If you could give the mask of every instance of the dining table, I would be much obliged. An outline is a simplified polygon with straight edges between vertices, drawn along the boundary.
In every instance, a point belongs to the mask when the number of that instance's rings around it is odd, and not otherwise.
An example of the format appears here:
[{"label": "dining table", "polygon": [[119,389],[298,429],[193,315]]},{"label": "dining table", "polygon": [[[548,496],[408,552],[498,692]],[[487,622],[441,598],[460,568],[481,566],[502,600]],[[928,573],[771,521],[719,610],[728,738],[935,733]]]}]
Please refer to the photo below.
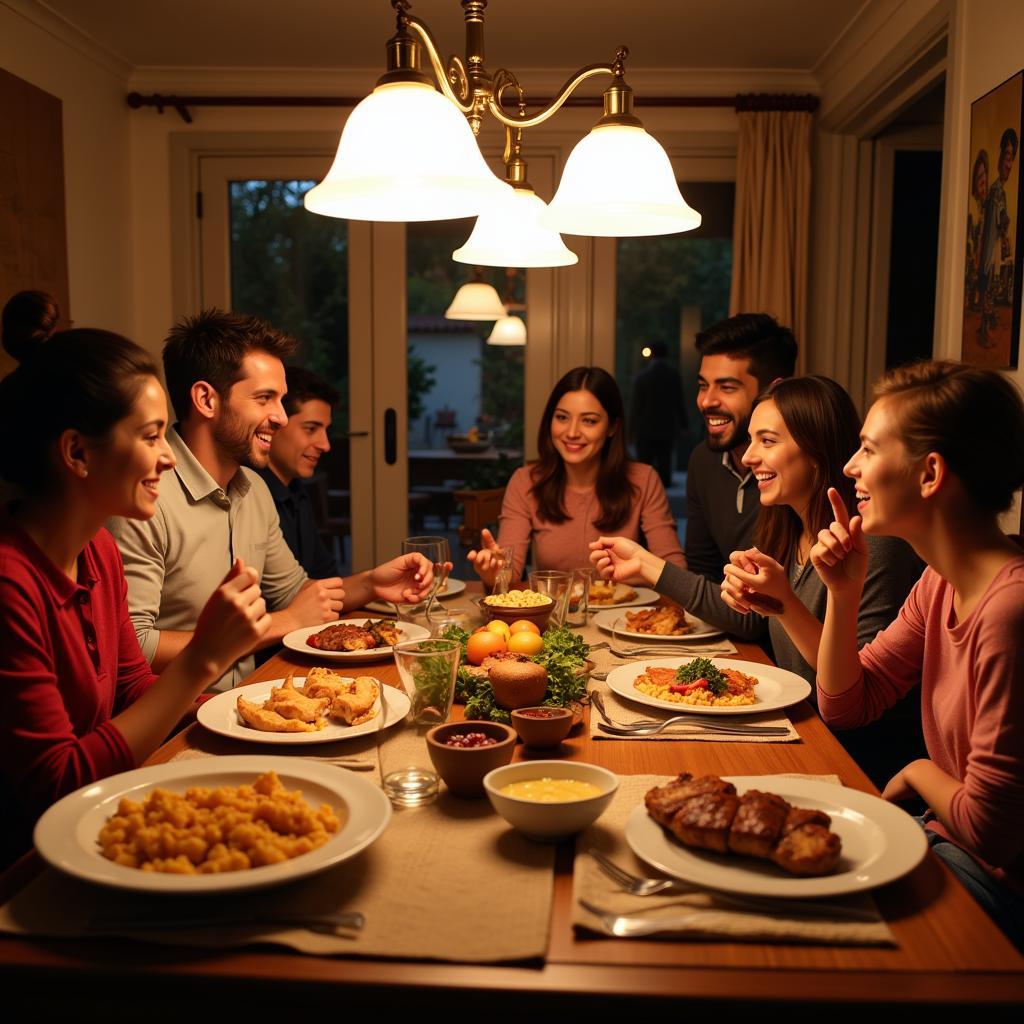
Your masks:
[{"label": "dining table", "polygon": [[[894,940],[891,944],[861,946],[769,940],[621,939],[574,927],[574,843],[569,839],[556,847],[547,950],[539,957],[519,963],[452,962],[386,956],[310,955],[270,946],[220,949],[158,945],[121,938],[49,938],[0,934],[0,972],[7,1005],[23,996],[38,1017],[49,1010],[81,1013],[82,1007],[115,1008],[113,1019],[180,1020],[180,1013],[221,1005],[252,1008],[262,1019],[275,1012],[331,1010],[338,1012],[385,1006],[421,1011],[502,1017],[523,1012],[634,1013],[665,1007],[829,1007],[840,1004],[999,1008],[1024,1005],[1024,959],[931,851],[915,869],[871,894]],[[623,742],[595,738],[585,719],[553,754],[517,746],[513,760],[552,756],[597,764],[619,776],[673,777],[682,771],[723,776],[836,775],[843,786],[878,796],[878,792],[806,700],[785,710],[799,738],[794,743],[733,742],[704,739],[700,742]],[[245,744],[210,732],[196,721],[167,741],[146,763],[161,764],[183,756],[246,754]],[[316,656],[283,649],[258,668],[248,682],[276,679],[316,664]],[[34,851],[0,877],[0,903],[9,900],[47,868]],[[483,944],[495,904],[517,900],[515,892],[482,891],[474,905]],[[402,685],[393,659],[361,668],[387,685]],[[736,658],[763,665],[771,663],[759,646],[735,640]]]}]

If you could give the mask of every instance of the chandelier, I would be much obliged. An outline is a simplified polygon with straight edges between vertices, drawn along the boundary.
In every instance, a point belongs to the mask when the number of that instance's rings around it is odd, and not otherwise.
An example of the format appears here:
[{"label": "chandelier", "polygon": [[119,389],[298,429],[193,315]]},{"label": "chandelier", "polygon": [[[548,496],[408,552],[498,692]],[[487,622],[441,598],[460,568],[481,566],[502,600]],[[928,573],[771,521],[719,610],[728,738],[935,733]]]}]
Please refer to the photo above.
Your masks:
[{"label": "chandelier", "polygon": [[[625,82],[626,47],[619,47],[611,64],[593,64],[575,71],[545,108],[529,116],[525,93],[515,74],[502,68],[491,74],[484,65],[484,0],[462,0],[466,29],[466,57],[451,56],[445,66],[428,26],[409,12],[409,0],[391,0],[397,19],[396,34],[386,43],[387,69],[372,92],[354,108],[345,125],[333,164],[324,180],[305,195],[306,209],[323,215],[360,220],[419,221],[479,216],[473,235],[454,257],[467,263],[501,266],[557,266],[575,263],[577,258],[562,242],[557,233],[615,237],[670,234],[696,228],[702,219],[681,196],[668,156],[633,113],[633,91]],[[571,152],[552,202],[547,208],[529,185],[523,150],[523,131],[549,120],[584,81],[596,76],[612,77],[603,97],[604,115]],[[475,138],[488,114],[505,126],[504,182],[487,167]],[[425,53],[431,76],[420,68]],[[515,97],[510,111],[505,97]]]}]

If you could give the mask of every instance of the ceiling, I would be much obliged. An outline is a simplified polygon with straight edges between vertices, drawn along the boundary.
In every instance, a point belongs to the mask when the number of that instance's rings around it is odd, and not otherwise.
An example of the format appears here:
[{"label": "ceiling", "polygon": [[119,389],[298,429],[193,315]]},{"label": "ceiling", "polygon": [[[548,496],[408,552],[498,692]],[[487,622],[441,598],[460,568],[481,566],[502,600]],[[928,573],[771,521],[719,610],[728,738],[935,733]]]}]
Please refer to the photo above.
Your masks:
[{"label": "ceiling", "polygon": [[[630,47],[630,66],[654,69],[764,69],[811,71],[856,18],[868,0],[560,0],[490,0],[486,19],[487,67],[574,69],[585,64],[611,61],[616,44],[625,43]],[[383,69],[385,41],[393,31],[394,17],[387,0],[138,0],[45,0],[45,5],[108,52],[135,68],[256,68]],[[412,0],[412,11],[428,23],[445,55],[463,50],[462,10],[456,0]]]}]

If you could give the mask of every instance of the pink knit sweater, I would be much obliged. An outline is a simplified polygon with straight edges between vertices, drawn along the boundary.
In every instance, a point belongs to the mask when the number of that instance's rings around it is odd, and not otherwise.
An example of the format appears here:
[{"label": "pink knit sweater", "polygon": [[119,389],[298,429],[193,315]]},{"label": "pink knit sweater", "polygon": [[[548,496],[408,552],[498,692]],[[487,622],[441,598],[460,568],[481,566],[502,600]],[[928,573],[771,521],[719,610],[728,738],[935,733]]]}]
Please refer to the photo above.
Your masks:
[{"label": "pink knit sweater", "polygon": [[[564,507],[570,518],[560,525],[539,520],[536,498],[529,492],[532,486],[530,467],[520,467],[512,476],[506,489],[501,512],[498,542],[501,546],[514,545],[514,571],[517,577],[522,573],[528,547],[532,541],[534,569],[570,570],[590,565],[588,544],[602,535],[593,522],[600,517],[600,507],[594,490],[583,492],[566,489]],[[639,541],[642,532],[645,544],[655,555],[684,568],[686,564],[664,488],[655,470],[646,464],[631,462],[628,470],[631,483],[637,488],[638,494],[623,525],[610,533]]]},{"label": "pink knit sweater", "polygon": [[854,728],[873,720],[902,697],[919,679],[922,683],[923,731],[929,756],[939,768],[963,783],[951,802],[952,831],[936,820],[928,826],[973,854],[991,873],[1019,892],[1024,892],[1024,605],[1024,556],[1009,561],[994,579],[976,607],[964,621],[958,622],[953,607],[954,588],[929,567],[908,597],[895,621],[859,652],[863,673],[858,683],[837,697],[818,691],[819,711],[826,722],[837,729]]}]

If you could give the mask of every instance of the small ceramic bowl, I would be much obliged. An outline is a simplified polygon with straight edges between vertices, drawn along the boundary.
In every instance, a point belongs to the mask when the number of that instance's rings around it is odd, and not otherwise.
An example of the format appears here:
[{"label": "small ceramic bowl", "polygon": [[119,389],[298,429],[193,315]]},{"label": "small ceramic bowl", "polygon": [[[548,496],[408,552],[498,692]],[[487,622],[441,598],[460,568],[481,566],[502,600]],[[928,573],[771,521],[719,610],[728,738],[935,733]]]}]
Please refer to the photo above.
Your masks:
[{"label": "small ceramic bowl", "polygon": [[[553,760],[521,761],[494,769],[483,778],[484,789],[493,807],[507,822],[528,838],[542,842],[557,842],[584,829],[599,817],[610,803],[618,787],[618,778],[612,773],[598,766],[581,762]],[[596,785],[602,791],[599,795],[573,801],[542,803],[506,795],[500,792],[507,784],[542,778],[576,779]]]},{"label": "small ceramic bowl", "polygon": [[554,603],[549,597],[545,604],[527,607],[507,607],[491,605],[482,600],[480,606],[487,620],[499,619],[509,625],[519,620],[526,620],[534,623],[542,633],[546,628],[554,607]]},{"label": "small ceramic bowl", "polygon": [[[434,767],[452,793],[460,797],[482,797],[484,793],[482,779],[493,769],[510,763],[515,747],[516,733],[512,728],[500,723],[484,721],[446,722],[431,729],[426,736],[428,752]],[[497,741],[494,745],[467,748],[451,746],[445,741],[453,736],[479,732]]]},{"label": "small ceramic bowl", "polygon": [[540,707],[531,707],[511,711],[512,725],[525,745],[533,747],[555,747],[567,736],[574,723],[574,716],[572,710],[568,708]]}]

